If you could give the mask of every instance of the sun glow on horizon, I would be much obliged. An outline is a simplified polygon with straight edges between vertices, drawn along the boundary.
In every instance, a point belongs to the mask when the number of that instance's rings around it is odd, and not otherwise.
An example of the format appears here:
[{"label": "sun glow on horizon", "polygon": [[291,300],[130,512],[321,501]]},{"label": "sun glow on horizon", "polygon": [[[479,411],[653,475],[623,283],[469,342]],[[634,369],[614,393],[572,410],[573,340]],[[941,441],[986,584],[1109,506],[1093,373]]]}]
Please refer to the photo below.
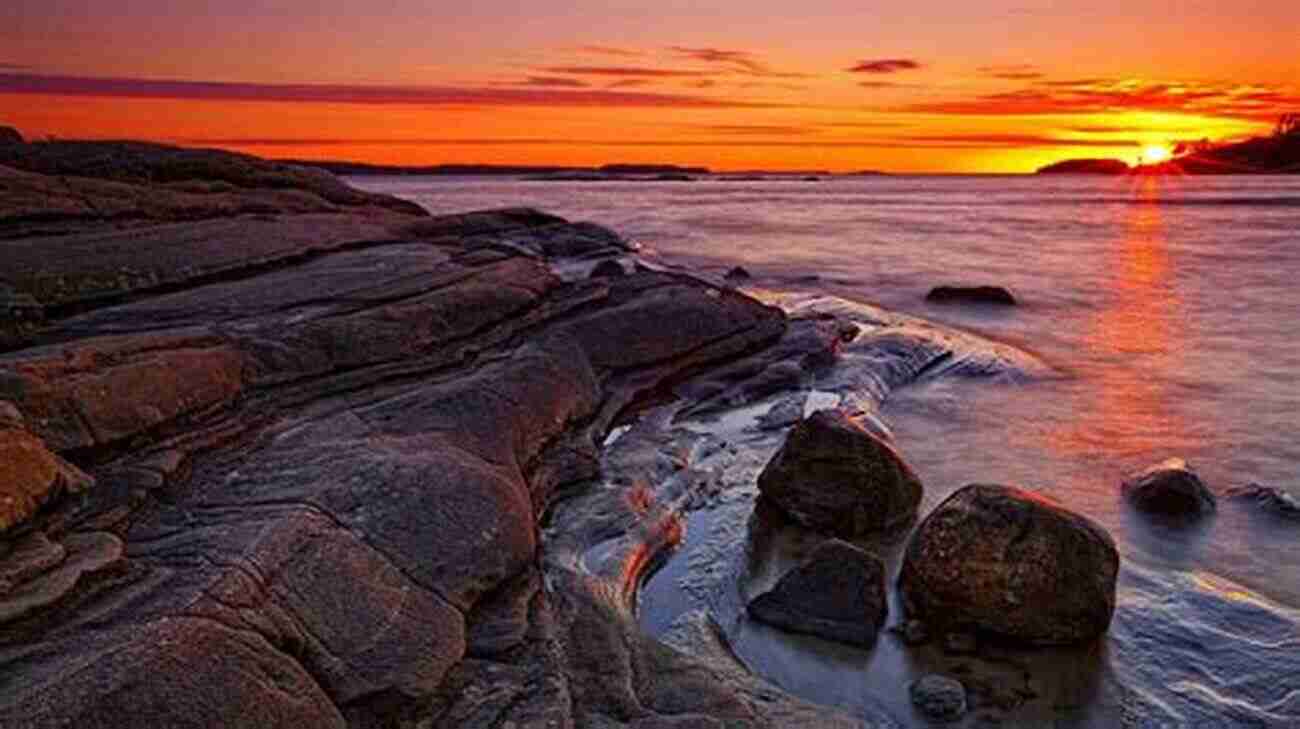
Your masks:
[{"label": "sun glow on horizon", "polygon": [[1159,164],[1170,160],[1173,155],[1172,151],[1168,146],[1161,144],[1150,144],[1143,147],[1140,158],[1141,164]]}]

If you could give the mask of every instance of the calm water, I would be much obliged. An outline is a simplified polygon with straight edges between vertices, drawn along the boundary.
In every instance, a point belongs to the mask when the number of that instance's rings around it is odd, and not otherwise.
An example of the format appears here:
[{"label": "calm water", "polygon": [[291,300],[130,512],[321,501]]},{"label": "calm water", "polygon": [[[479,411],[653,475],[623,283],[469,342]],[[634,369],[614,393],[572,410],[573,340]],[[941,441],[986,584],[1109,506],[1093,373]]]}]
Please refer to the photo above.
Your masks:
[{"label": "calm water", "polygon": [[[1135,726],[1300,726],[1300,523],[1275,517],[1250,502],[1222,500],[1218,515],[1195,527],[1163,526],[1132,514],[1118,497],[1122,477],[1173,455],[1187,459],[1216,492],[1252,481],[1300,495],[1300,190],[1300,177],[1143,179],[886,177],[803,182],[571,183],[492,179],[360,178],[354,184],[411,198],[437,213],[522,205],[607,225],[656,256],[717,273],[740,263],[766,288],[825,292],[936,320],[1030,350],[1065,376],[1015,387],[947,381],[897,391],[886,403],[883,415],[927,486],[927,506],[973,481],[1016,483],[1039,489],[1102,522],[1119,540],[1124,560],[1119,611],[1101,662],[1128,695]],[[739,653],[770,678],[813,699],[854,708],[859,684],[845,688],[843,661],[790,655],[760,641],[734,635]],[[1010,287],[1023,305],[997,312],[928,305],[922,300],[930,287],[943,283],[994,284]],[[901,658],[867,657],[852,665],[866,677],[878,662]],[[650,584],[645,599],[683,602],[663,591]],[[1082,712],[1076,724],[1111,726]],[[671,565],[655,582],[682,572]]]}]

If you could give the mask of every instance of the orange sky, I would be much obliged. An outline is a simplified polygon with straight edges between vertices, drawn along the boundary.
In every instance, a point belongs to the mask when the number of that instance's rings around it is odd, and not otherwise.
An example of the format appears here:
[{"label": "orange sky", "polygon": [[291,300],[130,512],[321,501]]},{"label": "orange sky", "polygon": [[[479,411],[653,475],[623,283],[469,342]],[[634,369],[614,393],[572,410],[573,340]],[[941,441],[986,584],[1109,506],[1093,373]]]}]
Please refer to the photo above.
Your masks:
[{"label": "orange sky", "polygon": [[724,169],[875,169],[898,172],[1023,172],[1068,156],[1136,158],[1141,146],[1208,137],[1221,140],[1266,131],[1279,111],[1300,109],[1300,5],[1291,0],[1210,1],[1096,0],[1085,3],[1025,0],[1007,2],[790,0],[571,0],[567,2],[398,0],[382,2],[230,0],[194,11],[173,0],[8,0],[0,11],[0,121],[33,136],[142,138],[226,147],[274,157],[329,158],[412,164],[476,162],[591,165],[617,161],[698,164]]}]

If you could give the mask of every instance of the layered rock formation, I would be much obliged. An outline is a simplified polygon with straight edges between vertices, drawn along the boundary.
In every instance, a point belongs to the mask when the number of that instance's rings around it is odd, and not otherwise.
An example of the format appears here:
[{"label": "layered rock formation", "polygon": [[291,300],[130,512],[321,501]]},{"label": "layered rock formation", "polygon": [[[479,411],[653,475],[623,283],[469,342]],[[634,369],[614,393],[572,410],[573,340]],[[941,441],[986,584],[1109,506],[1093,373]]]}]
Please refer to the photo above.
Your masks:
[{"label": "layered rock formation", "polygon": [[[755,680],[720,651],[693,658],[642,635],[610,581],[575,567],[558,546],[544,552],[539,534],[557,494],[581,488],[598,473],[598,441],[622,414],[692,375],[751,354],[781,338],[788,325],[781,311],[690,277],[644,270],[619,278],[586,278],[595,263],[627,252],[609,231],[523,210],[428,219],[364,203],[342,212],[239,216],[178,225],[138,216],[123,230],[111,215],[59,237],[18,235],[5,240],[0,275],[45,307],[51,319],[0,359],[0,400],[6,401],[0,447],[21,456],[0,483],[7,522],[0,538],[0,724],[17,727],[77,725],[237,726],[605,727],[861,725],[797,700]],[[61,171],[48,159],[27,166]]]}]

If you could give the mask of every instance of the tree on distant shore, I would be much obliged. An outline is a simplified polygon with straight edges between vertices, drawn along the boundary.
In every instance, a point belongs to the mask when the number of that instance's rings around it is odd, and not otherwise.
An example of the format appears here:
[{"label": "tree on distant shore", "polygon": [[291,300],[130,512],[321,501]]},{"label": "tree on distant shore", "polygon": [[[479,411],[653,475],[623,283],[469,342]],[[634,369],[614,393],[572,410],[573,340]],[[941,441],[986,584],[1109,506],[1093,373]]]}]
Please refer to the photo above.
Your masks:
[{"label": "tree on distant shore", "polygon": [[1279,120],[1275,129],[1275,136],[1281,137],[1292,136],[1300,136],[1300,113],[1289,113],[1283,115]]}]

